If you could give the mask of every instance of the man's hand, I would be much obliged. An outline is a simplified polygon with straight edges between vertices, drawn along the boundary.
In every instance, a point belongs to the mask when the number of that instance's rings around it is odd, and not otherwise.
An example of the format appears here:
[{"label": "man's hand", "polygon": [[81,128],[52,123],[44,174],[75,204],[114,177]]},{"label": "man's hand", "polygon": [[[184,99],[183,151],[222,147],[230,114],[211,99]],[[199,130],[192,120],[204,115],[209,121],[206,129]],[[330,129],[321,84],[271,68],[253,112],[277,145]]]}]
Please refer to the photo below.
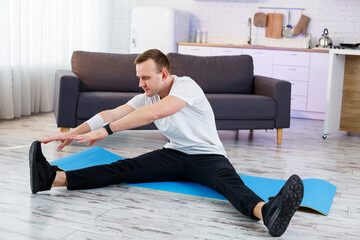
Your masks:
[{"label": "man's hand", "polygon": [[73,140],[77,140],[80,143],[89,142],[88,145],[89,146],[93,145],[96,142],[103,139],[108,136],[108,134],[105,128],[101,128],[99,129],[85,134],[77,135],[73,136],[72,138]]},{"label": "man's hand", "polygon": [[52,137],[49,137],[44,139],[38,140],[42,143],[46,144],[50,142],[57,141],[61,141],[62,143],[58,146],[57,151],[59,151],[63,149],[66,146],[72,142],[72,137],[74,136],[74,132],[73,134],[70,130],[70,132],[62,133],[56,135]]}]

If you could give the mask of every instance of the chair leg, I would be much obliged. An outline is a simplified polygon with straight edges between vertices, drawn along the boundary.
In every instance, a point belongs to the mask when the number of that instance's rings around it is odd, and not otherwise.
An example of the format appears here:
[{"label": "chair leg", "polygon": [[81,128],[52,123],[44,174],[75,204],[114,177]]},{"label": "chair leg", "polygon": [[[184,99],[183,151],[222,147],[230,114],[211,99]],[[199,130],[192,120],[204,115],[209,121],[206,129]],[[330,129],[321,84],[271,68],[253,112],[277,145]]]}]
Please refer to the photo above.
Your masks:
[{"label": "chair leg", "polygon": [[70,128],[60,127],[60,132],[64,133],[70,131]]},{"label": "chair leg", "polygon": [[277,144],[281,144],[282,140],[282,136],[283,130],[282,128],[278,129],[277,130]]}]

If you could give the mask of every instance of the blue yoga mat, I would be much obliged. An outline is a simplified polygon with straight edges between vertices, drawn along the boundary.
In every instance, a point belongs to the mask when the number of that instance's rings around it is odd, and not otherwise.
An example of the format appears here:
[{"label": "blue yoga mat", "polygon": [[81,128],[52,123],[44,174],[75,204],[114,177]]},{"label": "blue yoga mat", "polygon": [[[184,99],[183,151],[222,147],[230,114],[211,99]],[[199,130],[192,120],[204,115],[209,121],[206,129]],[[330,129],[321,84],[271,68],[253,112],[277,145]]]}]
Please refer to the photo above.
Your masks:
[{"label": "blue yoga mat", "polygon": [[[304,185],[304,195],[301,207],[310,208],[328,216],[336,190],[336,187],[330,183],[320,179],[312,178],[310,179],[303,179]],[[76,153],[60,159],[51,162],[51,164],[55,165],[67,171],[103,164],[108,164],[125,158],[123,158],[100,147],[95,147]],[[210,199],[227,201],[227,199],[222,195],[208,187],[192,182],[155,182],[151,183],[139,183],[135,184],[125,183],[123,185],[157,190],[181,194],[191,195]],[[245,184],[264,200],[267,201],[269,197],[274,196],[278,193],[287,180],[281,180],[244,175],[240,175]]]}]

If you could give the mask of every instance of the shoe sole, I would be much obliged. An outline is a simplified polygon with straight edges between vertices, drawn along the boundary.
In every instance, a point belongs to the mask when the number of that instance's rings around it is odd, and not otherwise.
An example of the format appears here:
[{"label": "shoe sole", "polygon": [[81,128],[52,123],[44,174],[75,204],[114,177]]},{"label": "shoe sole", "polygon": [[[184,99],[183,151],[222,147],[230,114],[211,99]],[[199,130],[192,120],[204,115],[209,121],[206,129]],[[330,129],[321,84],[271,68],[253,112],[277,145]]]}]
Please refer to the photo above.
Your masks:
[{"label": "shoe sole", "polygon": [[30,148],[29,153],[29,158],[30,176],[30,184],[31,190],[33,194],[36,194],[37,192],[34,187],[35,183],[34,185],[35,182],[39,182],[38,176],[36,173],[35,167],[36,155],[35,157],[37,151],[38,143],[36,140],[35,142],[33,142]]},{"label": "shoe sole", "polygon": [[279,206],[279,211],[276,211],[273,217],[274,220],[272,225],[267,228],[269,228],[269,232],[272,236],[277,237],[282,235],[286,230],[289,224],[291,219],[299,207],[302,201],[304,192],[304,188],[303,183],[300,177],[296,175],[292,175],[288,180],[284,186],[281,202],[281,206]]}]

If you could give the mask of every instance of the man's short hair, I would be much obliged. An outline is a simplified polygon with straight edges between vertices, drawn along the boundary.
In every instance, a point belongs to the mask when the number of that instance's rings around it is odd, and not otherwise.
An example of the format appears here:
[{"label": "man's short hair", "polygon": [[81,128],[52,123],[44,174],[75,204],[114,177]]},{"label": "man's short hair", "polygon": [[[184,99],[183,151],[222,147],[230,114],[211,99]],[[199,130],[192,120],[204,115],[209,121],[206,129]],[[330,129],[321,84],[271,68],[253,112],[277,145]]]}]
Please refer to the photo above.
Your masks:
[{"label": "man's short hair", "polygon": [[135,65],[147,61],[148,59],[152,59],[155,63],[158,72],[160,72],[165,68],[170,74],[170,63],[166,55],[159,50],[157,49],[150,49],[146,51],[138,56],[137,57],[134,62]]}]

